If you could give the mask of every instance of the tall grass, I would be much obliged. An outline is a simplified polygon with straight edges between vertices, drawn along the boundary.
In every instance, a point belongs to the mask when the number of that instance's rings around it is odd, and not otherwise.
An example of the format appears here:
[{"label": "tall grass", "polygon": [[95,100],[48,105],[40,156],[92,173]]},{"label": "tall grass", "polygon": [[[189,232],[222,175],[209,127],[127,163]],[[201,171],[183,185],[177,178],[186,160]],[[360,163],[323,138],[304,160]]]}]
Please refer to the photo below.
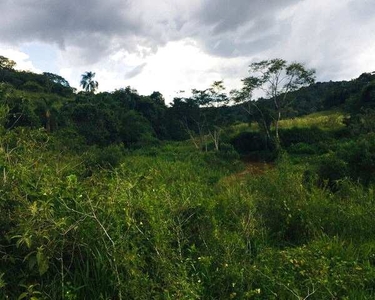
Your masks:
[{"label": "tall grass", "polygon": [[[320,129],[332,131],[341,129],[345,127],[343,121],[345,116],[343,112],[339,111],[323,111],[321,112],[314,113],[304,116],[296,117],[294,118],[282,119],[279,124],[281,129],[288,129],[296,127],[299,128],[307,128],[316,127]],[[247,131],[256,132],[259,130],[259,126],[255,123],[248,124],[244,123],[240,123],[232,126],[227,129],[227,134],[234,136]],[[272,125],[270,129],[274,129]]]},{"label": "tall grass", "polygon": [[321,129],[330,130],[336,130],[340,129],[344,127],[343,121],[344,117],[343,113],[339,111],[322,111],[324,112],[319,112],[300,117],[285,119],[280,121],[280,127],[283,128],[301,127],[304,128],[317,127]]},{"label": "tall grass", "polygon": [[214,153],[200,153],[184,143],[166,145],[125,154],[117,168],[92,167],[87,173],[89,153],[59,152],[54,149],[54,141],[41,132],[6,133],[2,138],[0,200],[0,261],[0,297],[7,299],[291,299],[372,299],[375,280],[375,242],[373,234],[375,209],[373,187],[367,188],[348,182],[342,182],[341,190],[335,193],[319,187],[304,177],[305,166],[293,166],[287,157],[281,158],[276,167],[258,175],[235,176],[244,167],[239,161],[225,159]]}]

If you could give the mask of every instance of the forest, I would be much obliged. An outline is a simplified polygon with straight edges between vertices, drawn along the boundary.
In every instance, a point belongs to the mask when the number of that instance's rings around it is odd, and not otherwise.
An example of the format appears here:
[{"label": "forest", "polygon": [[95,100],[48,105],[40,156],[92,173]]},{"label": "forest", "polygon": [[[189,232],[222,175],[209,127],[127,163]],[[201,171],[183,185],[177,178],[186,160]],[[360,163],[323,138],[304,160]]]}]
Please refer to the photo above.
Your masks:
[{"label": "forest", "polygon": [[97,92],[99,84],[91,71],[82,75],[82,91],[75,90],[62,76],[46,72],[41,74],[15,70],[15,62],[0,55],[0,299],[287,299],[375,299],[375,73],[366,73],[349,81],[315,82],[315,72],[296,62],[290,63],[282,59],[270,59],[249,65],[249,76],[242,79],[242,89],[227,91],[224,81],[216,81],[204,90],[193,89],[188,95],[178,94],[169,105],[158,90],[149,95],[141,95],[129,86],[110,92]]}]

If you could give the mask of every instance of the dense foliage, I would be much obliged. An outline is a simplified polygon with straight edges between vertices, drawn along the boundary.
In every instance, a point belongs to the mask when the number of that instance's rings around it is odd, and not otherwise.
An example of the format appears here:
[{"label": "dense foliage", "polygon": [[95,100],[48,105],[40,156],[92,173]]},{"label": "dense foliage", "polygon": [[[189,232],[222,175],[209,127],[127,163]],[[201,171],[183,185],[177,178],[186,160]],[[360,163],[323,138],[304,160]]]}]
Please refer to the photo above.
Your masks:
[{"label": "dense foliage", "polygon": [[[129,87],[111,93],[75,92],[63,78],[47,72],[42,75],[14,71],[12,63],[3,60],[0,70],[0,180],[0,299],[330,299],[375,299],[375,199],[374,194],[375,182],[374,75],[366,74],[351,82],[321,83],[290,93],[290,117],[340,105],[336,110],[302,117],[280,120],[280,148],[275,147],[275,141],[267,137],[266,128],[273,136],[272,106],[266,98],[258,102],[259,112],[252,115],[241,114],[242,106],[227,106],[229,101],[220,82],[203,91],[196,90],[192,97],[178,98],[168,107],[159,92],[143,97]],[[310,99],[314,106],[307,108]]]},{"label": "dense foliage", "polygon": [[199,152],[187,144],[167,144],[161,147],[144,149],[130,153],[118,148],[108,149],[99,153],[92,147],[79,151],[71,151],[44,132],[19,128],[2,136],[1,212],[1,295],[12,299],[21,296],[37,299],[101,299],[166,299],[184,298],[222,299],[235,298],[276,299],[303,298],[313,292],[312,299],[331,298],[372,299],[375,278],[373,229],[374,199],[373,191],[347,179],[341,180],[339,189],[331,190],[316,184],[313,177],[306,178],[306,166],[293,164],[287,157],[280,159],[278,167],[256,176],[250,173],[243,177],[236,174],[243,167],[232,155]]}]

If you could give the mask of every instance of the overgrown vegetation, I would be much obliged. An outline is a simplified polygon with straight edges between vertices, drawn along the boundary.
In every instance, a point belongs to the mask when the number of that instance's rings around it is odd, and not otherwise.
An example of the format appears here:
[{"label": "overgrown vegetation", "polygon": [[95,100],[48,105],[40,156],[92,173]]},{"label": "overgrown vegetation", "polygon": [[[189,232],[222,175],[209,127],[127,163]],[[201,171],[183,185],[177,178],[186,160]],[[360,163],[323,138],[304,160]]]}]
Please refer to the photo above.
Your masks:
[{"label": "overgrown vegetation", "polygon": [[[0,68],[0,155],[0,299],[373,299],[375,295],[375,196],[375,134],[372,124],[375,99],[371,73],[349,83],[340,83],[333,94],[325,90],[327,85],[336,87],[335,83],[320,83],[295,92],[283,114],[289,117],[279,121],[280,146],[267,137],[258,114],[244,120],[241,106],[225,106],[230,99],[225,97],[221,81],[206,91],[196,91],[192,98],[176,98],[170,107],[166,106],[160,93],[144,96],[129,88],[110,93],[76,92],[61,78],[47,73],[40,75],[17,72],[3,58]],[[341,104],[333,110],[300,117],[296,98],[310,95],[309,89],[317,92],[322,85],[322,95],[330,94],[320,108],[327,108],[329,101]],[[257,164],[274,162],[256,173],[250,170],[255,158]],[[271,108],[267,99],[259,101],[259,109]],[[269,124],[270,136],[275,135],[272,119]],[[290,119],[292,106],[298,111]]]}]

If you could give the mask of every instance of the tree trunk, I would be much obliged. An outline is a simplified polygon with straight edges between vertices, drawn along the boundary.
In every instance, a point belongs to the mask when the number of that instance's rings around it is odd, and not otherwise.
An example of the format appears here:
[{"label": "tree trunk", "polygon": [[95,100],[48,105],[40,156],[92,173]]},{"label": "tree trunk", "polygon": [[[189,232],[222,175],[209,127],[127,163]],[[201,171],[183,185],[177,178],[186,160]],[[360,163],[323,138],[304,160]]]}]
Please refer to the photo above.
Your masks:
[{"label": "tree trunk", "polygon": [[189,136],[196,149],[199,149],[200,148],[192,132],[189,128],[188,125],[181,121],[181,125],[182,125],[186,132]]},{"label": "tree trunk", "polygon": [[277,149],[281,148],[280,147],[280,143],[279,130],[279,123],[281,119],[281,113],[282,112],[278,111],[278,115],[277,119],[275,123],[275,140]]},{"label": "tree trunk", "polygon": [[47,110],[45,114],[46,118],[46,129],[47,133],[50,133],[51,131],[51,115],[49,110]]}]

